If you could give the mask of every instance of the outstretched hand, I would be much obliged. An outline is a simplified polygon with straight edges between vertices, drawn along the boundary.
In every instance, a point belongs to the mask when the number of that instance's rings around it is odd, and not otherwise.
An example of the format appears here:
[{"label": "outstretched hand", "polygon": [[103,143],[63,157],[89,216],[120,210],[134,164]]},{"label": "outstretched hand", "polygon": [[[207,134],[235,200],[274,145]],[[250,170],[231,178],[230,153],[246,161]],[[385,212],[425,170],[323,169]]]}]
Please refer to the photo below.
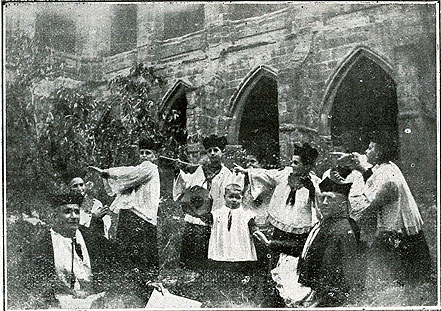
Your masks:
[{"label": "outstretched hand", "polygon": [[356,152],[354,152],[350,155],[352,156],[352,160],[349,166],[351,169],[356,170],[363,172],[365,169],[364,165],[361,163],[365,162],[363,160],[363,155],[360,154]]},{"label": "outstretched hand", "polygon": [[164,288],[163,284],[160,282],[150,282],[150,281],[146,283],[147,286],[157,290],[159,292],[164,295],[164,294],[168,292],[168,290]]},{"label": "outstretched hand", "polygon": [[87,167],[99,173],[102,178],[106,179],[110,177],[110,174],[104,170],[94,166],[89,166]]},{"label": "outstretched hand", "polygon": [[342,177],[335,169],[331,169],[329,178],[333,181],[337,183],[343,183],[345,180],[346,179]]},{"label": "outstretched hand", "polygon": [[103,206],[99,208],[93,213],[97,218],[101,218],[110,213],[110,208],[109,210],[108,206]]},{"label": "outstretched hand", "polygon": [[234,167],[233,169],[233,173],[237,174],[238,173],[246,174],[247,172],[247,170],[239,165],[235,163],[233,163]]}]

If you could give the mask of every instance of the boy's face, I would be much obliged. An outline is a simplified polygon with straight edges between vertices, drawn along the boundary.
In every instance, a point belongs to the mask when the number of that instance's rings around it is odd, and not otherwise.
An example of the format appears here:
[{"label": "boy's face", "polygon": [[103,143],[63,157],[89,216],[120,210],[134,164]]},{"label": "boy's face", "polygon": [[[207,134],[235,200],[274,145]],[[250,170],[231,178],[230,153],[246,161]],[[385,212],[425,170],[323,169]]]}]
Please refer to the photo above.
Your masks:
[{"label": "boy's face", "polygon": [[225,194],[225,203],[228,208],[233,209],[239,208],[242,200],[242,192],[239,190],[227,190]]},{"label": "boy's face", "polygon": [[249,155],[251,156],[247,156],[246,163],[246,168],[259,168],[261,167],[260,163],[255,156]]},{"label": "boy's face", "polygon": [[308,169],[303,163],[300,156],[298,155],[293,155],[290,162],[292,169],[293,167],[293,172],[299,175],[302,175],[308,172]]},{"label": "boy's face", "polygon": [[84,180],[82,178],[76,177],[77,178],[73,178],[70,183],[70,190],[75,193],[79,194],[82,196],[84,196],[86,191]]},{"label": "boy's face", "polygon": [[318,205],[319,211],[323,218],[327,218],[333,215],[340,213],[346,209],[347,197],[341,193],[331,192],[323,192],[318,195]]},{"label": "boy's face", "polygon": [[188,152],[188,158],[189,162],[193,164],[197,164],[199,161],[201,157],[201,155],[200,151],[190,151],[192,152]]},{"label": "boy's face", "polygon": [[156,156],[154,151],[149,149],[141,149],[139,150],[140,158],[141,162],[146,161],[154,162],[156,160]]},{"label": "boy's face", "polygon": [[376,164],[380,155],[379,149],[376,143],[371,141],[366,151],[365,152],[367,159],[367,161],[371,164]]},{"label": "boy's face", "polygon": [[211,164],[216,164],[221,162],[222,154],[222,150],[218,147],[211,147],[207,149],[207,152],[208,158]]}]

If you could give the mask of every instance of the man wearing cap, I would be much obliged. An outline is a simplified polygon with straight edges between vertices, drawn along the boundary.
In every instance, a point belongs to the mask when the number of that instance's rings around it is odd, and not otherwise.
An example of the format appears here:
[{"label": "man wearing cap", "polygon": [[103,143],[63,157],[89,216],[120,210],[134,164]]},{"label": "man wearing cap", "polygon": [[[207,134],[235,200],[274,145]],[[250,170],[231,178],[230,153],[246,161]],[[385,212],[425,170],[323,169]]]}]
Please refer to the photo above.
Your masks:
[{"label": "man wearing cap", "polygon": [[355,292],[363,288],[362,257],[359,228],[353,219],[349,218],[349,203],[348,196],[351,187],[351,183],[336,183],[327,176],[319,185],[320,191],[318,195],[318,207],[321,221],[313,227],[301,253],[298,266],[299,284],[312,289],[314,295],[307,295],[312,301],[304,301],[305,305],[311,304],[318,307],[334,307],[339,306],[351,299]]},{"label": "man wearing cap", "polygon": [[[173,200],[178,200],[186,191],[194,186],[199,186],[208,190],[213,200],[212,209],[213,211],[218,209],[225,205],[224,192],[226,186],[234,181],[233,173],[222,163],[222,155],[227,143],[226,137],[221,137],[212,135],[203,139],[203,145],[207,153],[208,161],[202,165],[198,166],[196,170],[192,173],[186,173],[181,169],[179,174],[174,182],[173,189]],[[207,263],[208,249],[208,244],[211,230],[209,225],[195,215],[186,214],[184,219],[186,223],[183,237],[181,255],[181,262],[185,265],[194,268],[203,266]]]},{"label": "man wearing cap", "polygon": [[[319,152],[308,143],[295,144],[290,166],[280,169],[263,170],[250,168],[246,170],[236,165],[235,170],[244,173],[249,180],[252,198],[256,198],[265,191],[274,188],[268,211],[268,221],[273,227],[273,235],[268,239],[259,239],[273,252],[274,258],[273,266],[276,262],[279,271],[294,269],[298,259],[286,260],[289,256],[293,256],[301,250],[313,225],[317,222],[316,211],[316,189],[320,180],[312,171]],[[273,292],[264,303],[263,307],[278,307],[284,305],[277,293]]]},{"label": "man wearing cap", "polygon": [[23,261],[20,265],[22,281],[21,288],[26,298],[22,303],[30,303],[27,307],[38,308],[63,307],[62,301],[70,301],[70,307],[74,308],[76,302],[83,306],[85,301],[92,302],[104,296],[102,291],[107,290],[111,281],[121,276],[119,272],[119,264],[115,259],[114,249],[104,237],[93,237],[79,225],[81,196],[71,193],[56,196],[53,205],[54,209],[52,227],[42,233],[42,237],[23,257]]},{"label": "man wearing cap", "polygon": [[109,214],[110,212],[108,208],[103,206],[103,204],[98,200],[86,193],[86,185],[82,177],[73,177],[69,183],[69,188],[72,193],[76,193],[82,197],[82,201],[80,207],[80,219],[79,224],[87,228],[95,234],[103,236],[109,239],[109,231],[111,224],[111,218]]},{"label": "man wearing cap", "polygon": [[[103,179],[105,189],[109,196],[117,195],[110,207],[110,210],[119,214],[119,219],[116,239],[120,244],[126,256],[138,264],[138,268],[145,282],[157,276],[159,264],[157,242],[157,216],[160,197],[160,183],[158,167],[156,164],[157,159],[156,154],[159,144],[150,139],[142,139],[139,143],[139,154],[140,164],[136,166],[128,166],[116,167],[102,170],[98,169]],[[144,290],[144,284],[140,284],[140,291]],[[147,301],[149,294],[145,293],[145,300]]]},{"label": "man wearing cap", "polygon": [[235,170],[244,173],[249,179],[253,198],[257,198],[261,193],[271,187],[275,187],[270,203],[268,211],[268,220],[274,228],[274,233],[273,238],[268,246],[278,252],[282,252],[288,254],[293,251],[293,248],[301,249],[312,226],[317,222],[316,213],[316,200],[315,196],[316,188],[320,180],[312,171],[316,159],[319,152],[308,143],[295,145],[294,152],[290,166],[280,170],[275,169],[269,170],[256,169],[250,168],[246,170],[236,165]]}]

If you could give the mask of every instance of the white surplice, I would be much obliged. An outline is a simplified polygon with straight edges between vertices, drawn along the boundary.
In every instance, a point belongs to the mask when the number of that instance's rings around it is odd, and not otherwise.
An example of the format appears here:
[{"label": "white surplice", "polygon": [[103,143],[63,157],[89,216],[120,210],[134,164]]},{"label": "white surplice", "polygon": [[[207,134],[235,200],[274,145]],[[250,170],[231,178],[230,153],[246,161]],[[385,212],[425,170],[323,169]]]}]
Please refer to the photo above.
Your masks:
[{"label": "white surplice", "polygon": [[110,210],[117,213],[122,209],[130,209],[133,213],[155,226],[157,223],[157,215],[160,198],[160,183],[158,166],[149,161],[145,161],[137,166],[127,166],[111,168],[102,171],[109,173],[110,177],[103,180],[106,193],[111,196],[116,195],[115,199],[110,206]]},{"label": "white surplice", "polygon": [[[294,205],[286,204],[291,188],[288,183],[288,177],[293,171],[293,167],[287,167],[282,170],[272,169],[273,170],[253,169],[247,169],[250,182],[251,194],[254,199],[258,197],[263,192],[275,187],[273,194],[270,201],[268,212],[268,220],[273,226],[283,231],[298,234],[308,233],[312,226],[318,221],[316,209],[317,204],[316,199],[312,200],[308,189],[304,187],[297,189],[295,196],[295,201]],[[309,175],[314,186],[317,193],[320,180],[315,174],[311,173]]]},{"label": "white surplice", "polygon": [[[72,239],[63,236],[51,229],[51,236],[54,254],[55,271],[60,281],[66,286],[70,288],[70,278],[72,274]],[[78,254],[74,252],[73,270],[75,277],[74,291],[78,291],[82,290],[81,285],[81,281],[88,282],[92,282],[92,273],[90,260],[88,251],[82,235],[80,231],[76,230],[75,234],[76,242],[80,244],[83,260],[81,260]]]},{"label": "white surplice", "polygon": [[[213,221],[209,243],[208,254],[208,258],[217,261],[237,262],[240,261],[256,261],[257,259],[256,251],[249,228],[248,223],[254,216],[253,212],[243,210],[243,205],[236,209],[231,209],[225,206],[212,211]],[[229,231],[228,226],[229,215],[231,215],[231,226]]]},{"label": "white surplice", "polygon": [[395,163],[391,162],[375,165],[372,169],[373,174],[366,181],[362,199],[356,209],[351,211],[353,217],[357,222],[364,215],[370,211],[376,211],[377,219],[377,233],[385,231],[390,231],[408,234],[409,235],[417,234],[422,228],[423,222],[415,200],[401,171]]}]

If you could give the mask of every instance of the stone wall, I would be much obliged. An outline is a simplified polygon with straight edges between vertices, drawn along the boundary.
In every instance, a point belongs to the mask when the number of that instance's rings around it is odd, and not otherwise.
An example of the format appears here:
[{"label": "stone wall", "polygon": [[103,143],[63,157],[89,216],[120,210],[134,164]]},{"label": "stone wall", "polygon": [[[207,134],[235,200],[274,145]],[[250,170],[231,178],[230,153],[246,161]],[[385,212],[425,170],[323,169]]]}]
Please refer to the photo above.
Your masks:
[{"label": "stone wall", "polygon": [[163,40],[164,16],[160,6],[152,4],[138,4],[138,24],[137,49],[112,56],[104,56],[109,48],[109,32],[112,15],[111,5],[95,4],[95,10],[100,9],[100,17],[94,20],[79,18],[78,23],[82,39],[80,55],[71,60],[73,71],[82,80],[101,80],[126,71],[134,62],[142,62],[157,67],[169,84],[156,92],[159,105],[168,106],[161,101],[171,89],[184,85],[188,103],[187,116],[187,127],[190,135],[211,133],[228,134],[231,143],[237,143],[238,131],[236,125],[241,116],[242,96],[246,89],[263,75],[276,80],[278,88],[279,134],[282,156],[289,156],[292,142],[304,139],[327,142],[330,132],[328,119],[334,95],[347,69],[361,57],[367,57],[386,71],[397,85],[398,119],[400,146],[400,166],[413,187],[422,193],[422,189],[430,188],[430,193],[436,193],[437,154],[436,149],[436,4],[360,4],[302,3],[290,4],[270,13],[241,20],[229,20],[231,4],[207,3],[205,7],[205,26],[203,30],[180,37]]},{"label": "stone wall", "polygon": [[[330,131],[327,119],[332,103],[333,95],[344,72],[344,68],[361,56],[367,57],[382,67],[396,81],[399,111],[398,118],[400,145],[400,166],[418,190],[429,186],[432,194],[436,192],[436,112],[435,5],[372,4],[368,5],[352,4],[309,4],[293,4],[284,9],[264,15],[237,21],[226,20],[226,8],[225,4],[210,4],[205,6],[206,26],[203,31],[163,41],[161,39],[161,14],[142,14],[138,15],[139,23],[138,48],[136,60],[157,66],[168,81],[169,85],[158,93],[164,94],[178,81],[184,79],[190,82],[194,88],[187,92],[188,102],[188,129],[190,134],[215,132],[221,134],[228,134],[233,144],[237,138],[238,132],[232,131],[235,118],[241,118],[235,112],[241,108],[234,104],[235,97],[250,80],[250,75],[258,77],[264,71],[274,76],[278,84],[278,95],[281,153],[285,155],[290,152],[289,146],[291,142],[307,138],[318,140],[320,136],[329,136]],[[129,66],[130,60],[126,54],[104,60],[107,75]]]}]

